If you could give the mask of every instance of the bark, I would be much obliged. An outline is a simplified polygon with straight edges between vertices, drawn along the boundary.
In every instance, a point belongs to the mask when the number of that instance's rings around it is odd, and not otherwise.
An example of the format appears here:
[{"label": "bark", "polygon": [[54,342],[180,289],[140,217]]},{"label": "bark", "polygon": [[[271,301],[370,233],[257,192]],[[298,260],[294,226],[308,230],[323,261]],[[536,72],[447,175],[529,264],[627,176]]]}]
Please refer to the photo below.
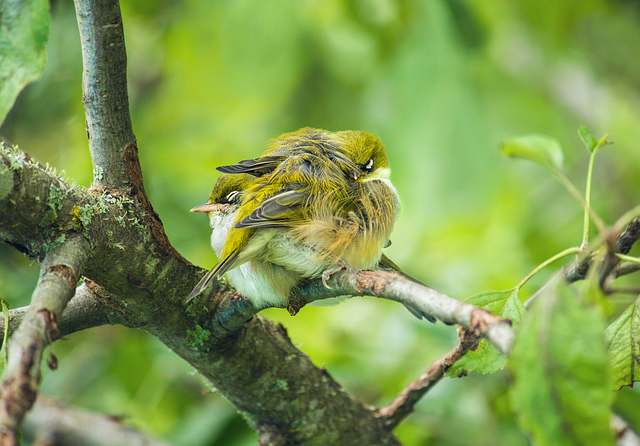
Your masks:
[{"label": "bark", "polygon": [[94,174],[94,187],[110,187],[114,189],[123,190],[129,186],[129,179],[122,168],[122,152],[127,146],[136,142],[130,118],[126,78],[127,58],[125,47],[123,26],[119,3],[112,0],[84,0],[75,2],[77,19],[80,32],[83,60],[83,103],[85,107],[85,118]]}]

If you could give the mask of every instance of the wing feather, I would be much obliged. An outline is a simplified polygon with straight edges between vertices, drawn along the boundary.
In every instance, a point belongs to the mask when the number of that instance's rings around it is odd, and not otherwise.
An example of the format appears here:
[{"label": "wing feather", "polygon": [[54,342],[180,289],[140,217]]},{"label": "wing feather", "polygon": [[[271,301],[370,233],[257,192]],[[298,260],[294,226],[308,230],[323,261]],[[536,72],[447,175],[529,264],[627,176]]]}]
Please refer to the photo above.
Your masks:
[{"label": "wing feather", "polygon": [[264,156],[259,158],[241,161],[234,165],[222,166],[215,168],[220,172],[233,174],[242,173],[247,173],[258,177],[271,172],[280,165],[280,163],[284,160],[285,156]]},{"label": "wing feather", "polygon": [[248,216],[236,223],[235,228],[269,228],[288,227],[295,216],[308,201],[310,194],[296,191],[285,191],[268,199]]}]

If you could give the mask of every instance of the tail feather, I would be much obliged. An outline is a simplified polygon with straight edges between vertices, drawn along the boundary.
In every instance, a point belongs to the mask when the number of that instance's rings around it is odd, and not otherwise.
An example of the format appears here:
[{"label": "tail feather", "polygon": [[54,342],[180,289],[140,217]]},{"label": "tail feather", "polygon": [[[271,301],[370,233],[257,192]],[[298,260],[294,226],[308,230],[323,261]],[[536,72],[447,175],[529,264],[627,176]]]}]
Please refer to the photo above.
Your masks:
[{"label": "tail feather", "polygon": [[211,281],[216,275],[215,268],[207,272],[207,273],[200,281],[192,291],[188,297],[187,302],[191,301],[194,298],[203,292],[203,291]]},{"label": "tail feather", "polygon": [[211,281],[212,279],[221,277],[233,266],[239,255],[239,251],[231,254],[221,261],[218,262],[200,281],[192,291],[188,297],[187,302],[188,302],[203,292]]},{"label": "tail feather", "polygon": [[[414,282],[424,286],[428,286],[405,272],[403,270],[384,254],[383,253],[381,259],[379,263],[379,269],[393,271]],[[430,322],[435,323],[437,319],[433,316],[424,312],[418,308],[405,304],[404,304],[408,311],[412,314],[417,318],[420,319],[424,318]]]}]

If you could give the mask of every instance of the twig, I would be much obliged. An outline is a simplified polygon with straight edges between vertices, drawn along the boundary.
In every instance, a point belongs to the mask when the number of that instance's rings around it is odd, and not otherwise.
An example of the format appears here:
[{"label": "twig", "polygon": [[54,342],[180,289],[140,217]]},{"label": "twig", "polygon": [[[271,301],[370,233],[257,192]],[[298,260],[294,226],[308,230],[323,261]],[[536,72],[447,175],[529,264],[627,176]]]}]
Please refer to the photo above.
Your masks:
[{"label": "twig", "polygon": [[25,419],[24,428],[25,436],[42,444],[55,446],[171,446],[169,443],[149,436],[121,423],[118,418],[97,414],[78,408],[68,406],[39,396],[33,409]]},{"label": "twig", "polygon": [[[41,275],[37,286],[33,294],[31,304],[20,326],[9,342],[6,373],[0,389],[0,445],[17,445],[17,429],[26,413],[32,406],[37,395],[37,388],[40,378],[40,368],[44,348],[60,335],[57,321],[71,297],[74,295],[79,274],[81,274],[88,256],[89,244],[83,236],[77,235],[70,238],[61,246],[48,252],[41,266]],[[56,361],[52,354],[49,361],[50,367],[55,368]]]},{"label": "twig", "polygon": [[613,274],[616,278],[619,277],[630,274],[640,271],[640,264],[636,263],[626,262],[619,265],[614,269]]},{"label": "twig", "polygon": [[120,7],[117,0],[75,0],[76,14],[81,38],[83,62],[83,103],[85,107],[85,116],[94,176],[93,186],[124,190],[129,187],[129,180],[123,169],[122,151],[129,145],[135,145],[136,139],[133,133],[129,110],[126,76],[127,60]]},{"label": "twig", "polygon": [[625,255],[629,253],[633,245],[640,237],[640,221],[638,218],[634,218],[627,226],[625,230],[618,238],[617,242],[618,248],[618,252]]},{"label": "twig", "polygon": [[311,300],[315,300],[319,297],[323,298],[330,293],[335,297],[339,295],[372,296],[393,300],[419,309],[425,313],[430,314],[447,324],[458,324],[470,330],[476,335],[484,337],[502,353],[508,356],[514,339],[514,334],[509,320],[497,316],[486,310],[450,297],[428,287],[409,280],[397,274],[388,272],[356,271],[342,271],[333,275],[327,282],[332,289],[327,291],[320,280],[314,280],[313,293],[305,296]]},{"label": "twig", "polygon": [[468,351],[476,349],[480,340],[481,339],[463,328],[458,327],[458,331],[460,338],[460,342],[457,346],[442,357],[434,362],[420,378],[412,383],[402,391],[392,403],[385,407],[378,410],[376,416],[386,419],[385,423],[391,429],[398,425],[406,416],[413,412],[414,405],[432,388],[440,381],[448,369]]},{"label": "twig", "polygon": [[[640,222],[637,218],[633,218],[627,225],[625,229],[617,238],[615,242],[615,247],[611,250],[617,253],[626,254],[630,251],[633,245],[640,237]],[[592,258],[591,256],[579,256],[573,264],[564,269],[565,278],[571,283],[581,280],[584,280],[588,273]],[[625,267],[621,269],[622,273],[618,271],[621,266],[615,265],[616,261],[612,259],[613,269],[607,272],[606,276],[612,275],[616,278],[622,275],[637,271],[634,267]],[[637,213],[636,209],[634,212]]]}]

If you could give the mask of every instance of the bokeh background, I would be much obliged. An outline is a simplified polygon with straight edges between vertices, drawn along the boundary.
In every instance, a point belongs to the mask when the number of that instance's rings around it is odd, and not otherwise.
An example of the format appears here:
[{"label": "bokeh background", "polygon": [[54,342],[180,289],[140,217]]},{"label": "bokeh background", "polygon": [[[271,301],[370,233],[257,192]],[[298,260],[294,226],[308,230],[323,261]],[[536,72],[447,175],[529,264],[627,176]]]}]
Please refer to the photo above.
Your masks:
[{"label": "bokeh background", "polygon": [[[385,143],[403,208],[387,254],[408,272],[441,291],[461,299],[484,290],[510,288],[544,259],[581,241],[582,211],[553,179],[535,164],[503,158],[498,147],[504,137],[540,132],[557,138],[564,148],[567,174],[583,190],[588,154],[576,134],[580,123],[589,126],[598,137],[607,132],[615,143],[601,151],[595,170],[593,205],[608,223],[640,201],[640,2],[628,0],[544,0],[533,2],[522,0],[217,0],[126,0],[121,2],[128,53],[130,105],[147,191],[175,247],[193,263],[209,268],[217,261],[208,241],[210,230],[205,216],[187,212],[205,201],[217,175],[214,167],[258,156],[271,137],[306,126],[335,130],[356,129],[377,133]],[[258,438],[224,398],[210,389],[188,366],[145,332],[115,327],[102,327],[73,335],[52,347],[61,362],[58,371],[44,373],[43,394],[104,413],[124,416],[128,424],[184,446],[255,445]],[[284,322],[294,343],[361,401],[381,407],[456,343],[455,328],[418,322],[398,304],[369,298],[358,298],[334,307],[306,307],[293,319],[283,310],[264,311],[263,315]],[[68,0],[51,0],[52,22],[44,76],[21,94],[0,133],[38,160],[56,167],[81,187],[90,187],[92,170],[87,145],[81,96],[81,54],[73,3]],[[464,379],[444,379],[395,432],[405,445],[527,445],[527,440],[515,424],[506,389],[508,374],[482,376],[474,373]],[[5,245],[0,245],[0,291],[13,307],[27,305],[38,274],[38,266]],[[522,294],[527,297],[554,272],[549,269],[535,278]]]}]

